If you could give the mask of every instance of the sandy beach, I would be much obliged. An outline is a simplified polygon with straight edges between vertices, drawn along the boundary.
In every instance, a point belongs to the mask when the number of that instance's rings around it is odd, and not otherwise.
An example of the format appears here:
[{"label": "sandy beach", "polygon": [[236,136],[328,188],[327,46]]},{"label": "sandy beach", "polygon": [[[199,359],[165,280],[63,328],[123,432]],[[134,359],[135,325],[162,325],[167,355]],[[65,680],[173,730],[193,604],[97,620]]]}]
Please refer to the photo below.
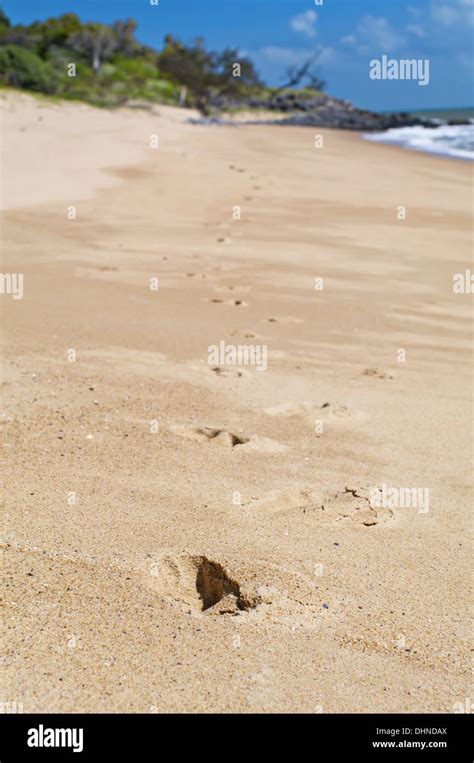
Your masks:
[{"label": "sandy beach", "polygon": [[[471,696],[468,540],[472,430],[472,295],[453,293],[453,276],[471,267],[471,164],[363,141],[360,135],[302,127],[189,124],[190,111],[169,107],[107,111],[82,104],[54,102],[2,90],[0,97],[2,128],[2,273],[23,274],[23,295],[2,294],[2,468],[5,478],[3,700],[21,702],[25,712],[452,712]],[[267,347],[267,366],[208,363],[208,347],[218,344]],[[410,488],[430,500],[415,506],[374,506],[373,489]]]}]

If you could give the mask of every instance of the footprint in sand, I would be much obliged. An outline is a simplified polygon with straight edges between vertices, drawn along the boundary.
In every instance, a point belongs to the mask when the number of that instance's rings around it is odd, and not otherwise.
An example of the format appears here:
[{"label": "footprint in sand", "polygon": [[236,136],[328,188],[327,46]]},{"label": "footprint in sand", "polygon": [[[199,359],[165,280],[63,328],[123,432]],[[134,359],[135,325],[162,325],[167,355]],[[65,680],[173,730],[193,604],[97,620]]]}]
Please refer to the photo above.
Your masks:
[{"label": "footprint in sand", "polygon": [[285,316],[281,317],[275,316],[265,318],[265,322],[271,323],[294,324],[299,324],[304,322],[303,320],[292,316]]},{"label": "footprint in sand", "polygon": [[215,366],[210,369],[215,375],[225,377],[241,378],[244,374],[243,372],[236,369],[229,368],[225,367]]},{"label": "footprint in sand", "polygon": [[253,435],[249,437],[231,432],[225,429],[217,427],[181,425],[171,427],[171,431],[180,436],[203,443],[208,442],[227,448],[237,449],[242,452],[255,451],[262,453],[277,453],[286,451],[287,447],[269,438]]},{"label": "footprint in sand", "polygon": [[371,487],[357,488],[348,487],[325,496],[321,496],[321,491],[313,487],[296,487],[288,489],[271,491],[258,499],[251,499],[244,507],[258,510],[266,514],[281,514],[289,516],[304,515],[322,524],[352,523],[368,527],[394,523],[395,517],[392,509],[377,508],[373,507],[370,500]]},{"label": "footprint in sand", "polygon": [[321,405],[310,402],[287,402],[263,409],[265,414],[275,417],[283,417],[288,418],[296,416],[302,416],[306,418],[315,419],[320,419],[324,421],[330,421],[336,424],[339,423],[343,424],[349,420],[355,420],[360,421],[366,418],[364,414],[358,411],[353,410],[344,405],[337,403],[326,402]]},{"label": "footprint in sand", "polygon": [[386,372],[380,371],[374,368],[367,368],[362,372],[364,376],[369,376],[374,378],[383,379],[394,379],[394,376]]},{"label": "footprint in sand", "polygon": [[342,491],[336,492],[328,497],[323,503],[320,508],[325,513],[325,517],[330,519],[335,522],[350,522],[368,527],[393,523],[395,518],[394,513],[391,509],[385,508],[374,508],[370,500],[371,488],[357,488],[347,487]]},{"label": "footprint in sand", "polygon": [[206,615],[236,615],[257,607],[260,601],[258,595],[244,590],[237,580],[221,564],[201,555],[184,554],[176,556],[168,556],[145,562],[142,567],[143,578],[147,586],[163,597],[183,605],[190,611],[196,614],[206,613]]},{"label": "footprint in sand", "polygon": [[251,330],[249,329],[238,329],[240,330],[235,330],[231,331],[231,336],[238,336],[243,338],[252,339],[258,338],[259,336]]},{"label": "footprint in sand", "polygon": [[248,303],[244,300],[239,298],[234,298],[226,300],[219,298],[210,298],[205,300],[212,304],[223,304],[231,306],[240,307],[247,307]]},{"label": "footprint in sand", "polygon": [[137,571],[146,587],[162,598],[179,607],[194,617],[222,616],[227,617],[248,617],[282,625],[290,629],[319,627],[320,619],[323,612],[320,594],[315,589],[314,582],[308,575],[279,565],[258,563],[249,571],[246,564],[240,575],[230,570],[227,563],[217,562],[202,554],[183,553],[175,555],[163,555],[156,558],[150,557],[141,564]]},{"label": "footprint in sand", "polygon": [[290,511],[292,514],[294,509],[303,511],[309,505],[315,505],[323,499],[323,496],[315,489],[311,487],[291,487],[289,488],[272,490],[260,497],[251,497],[248,501],[243,503],[243,508],[249,508],[260,511],[266,515],[279,514]]}]

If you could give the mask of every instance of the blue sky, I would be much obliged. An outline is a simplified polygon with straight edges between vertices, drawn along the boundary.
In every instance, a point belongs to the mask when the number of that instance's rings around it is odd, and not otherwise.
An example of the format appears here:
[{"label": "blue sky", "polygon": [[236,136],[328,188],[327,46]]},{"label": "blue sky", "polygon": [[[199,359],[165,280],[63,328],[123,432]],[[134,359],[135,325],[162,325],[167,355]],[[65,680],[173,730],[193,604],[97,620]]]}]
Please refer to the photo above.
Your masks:
[{"label": "blue sky", "polygon": [[[111,22],[120,18],[134,17],[138,23],[137,37],[146,44],[161,48],[164,35],[168,32],[186,41],[203,35],[209,48],[219,49],[230,45],[249,55],[266,81],[275,85],[283,83],[287,67],[301,63],[317,51],[320,76],[327,81],[327,91],[363,107],[384,110],[473,106],[474,0],[322,0],[283,0],[159,0],[159,7],[152,7],[148,0],[1,0],[0,4],[14,23],[25,23],[66,12],[75,12],[84,20]],[[394,58],[430,59],[430,83],[421,88],[416,81],[374,81],[369,78],[369,60],[385,55]]]}]

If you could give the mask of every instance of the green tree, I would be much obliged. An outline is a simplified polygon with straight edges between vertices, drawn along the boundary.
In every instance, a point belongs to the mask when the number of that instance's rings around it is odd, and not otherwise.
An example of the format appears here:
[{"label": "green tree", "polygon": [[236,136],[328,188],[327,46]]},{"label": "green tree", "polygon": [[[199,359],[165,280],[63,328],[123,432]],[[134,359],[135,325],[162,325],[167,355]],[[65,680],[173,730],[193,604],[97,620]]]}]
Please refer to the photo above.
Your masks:
[{"label": "green tree", "polygon": [[[261,84],[250,60],[246,58],[240,58],[237,50],[228,48],[221,53],[216,53],[205,50],[203,38],[197,38],[192,45],[188,46],[169,35],[165,39],[165,47],[158,60],[158,64],[160,71],[170,76],[173,80],[188,87],[193,95],[194,103],[204,114],[208,114],[213,98],[220,95],[238,95],[244,86],[256,86]],[[235,63],[240,65],[240,76],[235,76],[234,69]]]},{"label": "green tree", "polygon": [[6,33],[7,30],[11,27],[11,23],[9,19],[6,15],[4,11],[0,7],[0,36],[1,36]]},{"label": "green tree", "polygon": [[80,19],[76,14],[68,13],[56,18],[50,18],[43,22],[34,22],[28,29],[30,40],[35,46],[35,52],[43,58],[47,57],[51,47],[61,47],[66,45],[69,37],[74,34],[79,32],[82,26]]},{"label": "green tree", "polygon": [[97,23],[90,23],[83,26],[81,30],[69,36],[67,43],[71,50],[78,53],[88,60],[95,72],[98,73],[103,63],[111,58],[117,50],[119,46],[118,38],[111,27]]},{"label": "green tree", "polygon": [[56,93],[60,84],[60,75],[54,67],[42,61],[36,54],[29,50],[17,46],[9,45],[0,48],[0,80],[5,84],[16,87],[52,94]]}]

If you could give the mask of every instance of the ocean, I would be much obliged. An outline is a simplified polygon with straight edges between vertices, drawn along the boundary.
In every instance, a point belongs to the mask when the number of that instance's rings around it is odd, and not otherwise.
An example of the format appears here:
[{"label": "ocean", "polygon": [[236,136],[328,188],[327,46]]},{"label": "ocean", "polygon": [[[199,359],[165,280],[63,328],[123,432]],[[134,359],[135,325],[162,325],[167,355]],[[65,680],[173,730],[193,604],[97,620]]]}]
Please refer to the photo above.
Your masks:
[{"label": "ocean", "polygon": [[[433,128],[419,127],[408,127],[391,129],[378,133],[364,134],[365,139],[402,146],[410,149],[468,160],[474,160],[474,109],[464,108],[462,109],[427,110],[410,113],[416,116],[430,118],[439,122],[438,126]],[[446,124],[451,120],[469,120],[469,124],[455,125]]]}]

